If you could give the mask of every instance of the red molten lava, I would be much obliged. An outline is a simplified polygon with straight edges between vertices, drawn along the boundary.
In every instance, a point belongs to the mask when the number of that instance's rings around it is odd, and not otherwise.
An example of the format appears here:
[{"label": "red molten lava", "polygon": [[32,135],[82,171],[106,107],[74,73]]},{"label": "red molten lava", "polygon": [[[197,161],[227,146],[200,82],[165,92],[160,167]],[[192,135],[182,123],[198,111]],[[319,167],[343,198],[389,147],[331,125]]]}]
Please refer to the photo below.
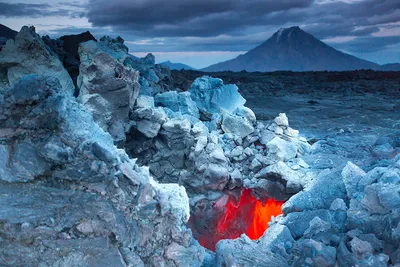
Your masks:
[{"label": "red molten lava", "polygon": [[235,203],[235,201],[231,196],[226,206],[226,212],[218,223],[218,232],[222,234],[226,233],[223,238],[226,239],[233,239],[239,237],[243,232],[252,239],[256,239],[260,238],[268,227],[268,223],[272,216],[277,216],[283,213],[281,207],[284,202],[279,202],[272,199],[268,199],[265,204],[258,200],[251,194],[251,190],[246,189],[242,193],[239,203]]},{"label": "red molten lava", "polygon": [[199,240],[202,245],[207,248],[215,251],[215,244],[222,239],[234,239],[240,237],[241,234],[245,233],[250,238],[254,240],[260,238],[268,227],[268,223],[272,216],[277,216],[282,214],[282,206],[283,202],[276,201],[272,198],[263,203],[254,197],[249,189],[244,189],[238,202],[234,197],[230,196],[223,210],[223,214],[218,221],[216,230],[212,236],[204,237]]}]

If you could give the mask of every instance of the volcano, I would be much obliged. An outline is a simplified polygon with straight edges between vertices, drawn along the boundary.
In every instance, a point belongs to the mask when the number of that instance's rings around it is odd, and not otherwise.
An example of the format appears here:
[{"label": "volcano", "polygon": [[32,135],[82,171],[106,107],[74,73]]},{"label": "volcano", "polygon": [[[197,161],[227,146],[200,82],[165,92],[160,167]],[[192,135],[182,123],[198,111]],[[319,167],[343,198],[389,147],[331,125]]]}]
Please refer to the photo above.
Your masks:
[{"label": "volcano", "polygon": [[337,50],[333,48],[296,26],[294,27],[281,29],[272,35],[267,41],[246,53],[236,58],[210,66],[202,70],[210,72],[219,71],[262,71],[262,72],[283,70],[294,71],[340,71],[362,69],[379,69],[380,65],[356,57]]}]

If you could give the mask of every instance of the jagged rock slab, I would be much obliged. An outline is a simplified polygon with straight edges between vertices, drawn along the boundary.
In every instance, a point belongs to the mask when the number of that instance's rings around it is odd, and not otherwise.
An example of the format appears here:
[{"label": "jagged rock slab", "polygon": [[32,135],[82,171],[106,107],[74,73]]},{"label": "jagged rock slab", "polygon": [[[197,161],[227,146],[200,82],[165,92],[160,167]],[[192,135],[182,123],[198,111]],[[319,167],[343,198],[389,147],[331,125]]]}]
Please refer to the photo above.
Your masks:
[{"label": "jagged rock slab", "polygon": [[64,68],[60,60],[48,50],[45,44],[41,39],[39,35],[35,33],[34,27],[30,27],[24,26],[16,36],[15,41],[11,39],[9,40],[0,52],[0,62],[1,82],[12,86],[17,83],[19,79],[25,75],[32,74],[39,74],[50,75],[57,78],[60,81],[63,91],[73,95],[74,89],[74,85],[71,78],[68,73]]},{"label": "jagged rock slab", "polygon": [[200,111],[206,113],[206,114],[219,113],[223,111],[228,112],[233,112],[235,109],[244,105],[246,101],[240,94],[236,85],[225,85],[221,79],[205,76],[195,80],[192,85],[189,91],[193,100],[195,101]]},{"label": "jagged rock slab", "polygon": [[138,80],[139,78],[138,72],[128,66],[125,66],[112,56],[106,52],[113,48],[107,47],[108,43],[91,41],[80,44],[79,50],[80,60],[81,58],[80,72],[77,83],[80,90],[79,99],[91,112],[96,123],[111,134],[116,142],[123,142],[125,139],[125,132],[127,132],[129,127],[129,113],[134,104],[139,93],[140,87]]}]

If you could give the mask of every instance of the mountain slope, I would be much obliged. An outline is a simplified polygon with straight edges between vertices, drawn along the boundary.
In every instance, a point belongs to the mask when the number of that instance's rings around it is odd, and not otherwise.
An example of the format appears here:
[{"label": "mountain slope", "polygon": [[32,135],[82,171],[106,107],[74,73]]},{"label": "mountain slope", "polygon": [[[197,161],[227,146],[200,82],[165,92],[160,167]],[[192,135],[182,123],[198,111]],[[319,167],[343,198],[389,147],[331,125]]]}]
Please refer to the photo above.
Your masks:
[{"label": "mountain slope", "polygon": [[167,67],[171,70],[182,70],[180,69],[189,70],[195,70],[195,68],[189,66],[181,63],[174,63],[170,61],[166,61],[159,64]]},{"label": "mountain slope", "polygon": [[381,70],[386,71],[400,71],[400,63],[388,63],[390,64],[385,64],[381,66]]},{"label": "mountain slope", "polygon": [[237,58],[213,65],[202,70],[207,71],[222,71],[226,70],[237,71],[245,70],[250,71],[273,71],[280,70],[303,71],[315,71],[334,70],[339,71],[343,70],[366,69],[380,69],[379,65],[353,56],[334,49],[316,38],[310,34],[305,32],[298,27],[290,27],[292,28],[282,29],[271,36],[267,41],[243,55],[238,56]]},{"label": "mountain slope", "polygon": [[2,24],[0,24],[0,37],[2,37],[6,39],[14,39],[16,35],[18,32],[11,29]]}]

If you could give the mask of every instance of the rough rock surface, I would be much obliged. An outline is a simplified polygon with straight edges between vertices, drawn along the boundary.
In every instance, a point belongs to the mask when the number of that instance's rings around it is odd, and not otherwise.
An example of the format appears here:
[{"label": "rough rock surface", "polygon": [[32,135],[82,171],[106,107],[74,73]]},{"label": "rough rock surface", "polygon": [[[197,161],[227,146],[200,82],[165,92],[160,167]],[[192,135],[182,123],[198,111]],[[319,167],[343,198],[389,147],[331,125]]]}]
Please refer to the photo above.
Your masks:
[{"label": "rough rock surface", "polygon": [[147,95],[153,96],[159,93],[162,93],[171,89],[174,89],[172,84],[172,80],[170,72],[168,68],[161,65],[155,64],[155,57],[150,52],[146,57],[138,59],[139,60],[134,59],[130,56],[125,59],[124,64],[138,70],[140,74],[140,84],[142,88],[141,93]]},{"label": "rough rock surface", "polygon": [[[400,207],[399,195],[400,189],[400,157],[398,156],[387,169],[376,168],[365,174],[356,166],[352,163],[348,163],[342,173],[334,173],[330,176],[323,172],[314,184],[310,185],[308,189],[293,196],[284,206],[284,215],[278,216],[260,240],[256,241],[247,240],[244,246],[243,238],[232,241],[220,241],[217,246],[217,257],[221,257],[220,261],[247,265],[243,262],[258,262],[261,258],[258,253],[247,254],[244,261],[242,254],[250,246],[256,251],[265,250],[267,247],[263,241],[268,236],[268,244],[278,244],[277,246],[268,248],[266,253],[274,252],[284,257],[283,261],[292,266],[382,266],[395,265],[399,263],[399,233],[400,217],[398,211]],[[352,176],[352,188],[350,196],[346,192],[349,176]],[[333,178],[342,181],[340,186],[327,186],[328,183],[332,184]],[[229,255],[224,251],[229,249]],[[268,257],[271,261],[274,257]]]},{"label": "rough rock surface", "polygon": [[192,99],[195,101],[200,111],[206,114],[213,113],[218,113],[222,111],[233,112],[236,108],[245,105],[245,99],[239,94],[238,89],[236,85],[224,85],[222,79],[205,76],[195,80],[192,85],[189,91],[190,91]]},{"label": "rough rock surface", "polygon": [[[139,93],[140,87],[138,80],[139,76],[138,72],[130,67],[123,65],[120,61],[125,59],[121,55],[120,50],[113,50],[113,46],[109,46],[109,39],[103,39],[99,42],[89,41],[81,44],[79,48],[79,53],[81,62],[80,71],[77,84],[80,89],[79,99],[91,112],[96,123],[106,131],[110,132],[116,142],[121,142],[125,141],[125,133],[129,128],[129,113],[133,106]],[[106,52],[112,50],[113,53]]]},{"label": "rough rock surface", "polygon": [[78,50],[80,43],[92,40],[97,41],[91,33],[87,31],[83,33],[74,35],[69,35],[63,36],[57,39],[52,39],[48,36],[43,36],[42,39],[45,43],[58,57],[71,77],[74,83],[75,87],[75,96],[79,95],[79,89],[77,86],[77,79],[79,74],[80,60]]},{"label": "rough rock surface", "polygon": [[204,251],[192,237],[185,224],[189,217],[189,201],[184,188],[175,184],[159,184],[153,180],[145,167],[139,167],[123,151],[116,148],[110,135],[102,130],[93,120],[89,112],[64,91],[56,77],[30,75],[24,77],[13,86],[1,93],[0,146],[0,180],[1,186],[0,209],[0,263],[9,266],[57,266],[96,265],[100,263],[104,266],[183,266],[189,262],[194,266],[200,266]]},{"label": "rough rock surface", "polygon": [[[199,237],[204,225],[208,225],[209,231],[216,231],[215,218],[221,215],[221,209],[213,206],[214,202],[222,202],[227,196],[226,191],[239,192],[244,188],[251,189],[254,196],[260,199],[273,198],[284,201],[303,189],[312,178],[307,169],[307,164],[300,161],[300,156],[310,151],[310,146],[306,140],[287,130],[291,129],[287,118],[285,124],[278,124],[273,121],[266,125],[257,122],[254,113],[242,104],[246,103],[237,91],[237,87],[223,84],[221,80],[208,77],[203,77],[194,82],[188,93],[180,93],[173,91],[157,94],[153,97],[146,95],[140,95],[132,112],[133,126],[127,136],[126,148],[131,157],[138,157],[138,163],[150,167],[150,173],[160,181],[177,183],[185,186],[190,197],[192,219],[190,223],[195,237]],[[266,135],[270,137],[265,146],[259,139],[267,140]],[[276,133],[276,127],[282,128],[282,132]],[[281,113],[277,119],[287,117]],[[204,218],[204,214],[210,214],[208,218]]]},{"label": "rough rock surface", "polygon": [[13,86],[22,76],[29,74],[46,74],[57,78],[60,82],[63,91],[73,94],[74,90],[74,86],[71,78],[56,55],[53,55],[49,50],[38,34],[36,34],[34,27],[30,27],[24,26],[16,36],[15,41],[10,38],[0,52],[0,80],[2,84],[6,84]]},{"label": "rough rock surface", "polygon": [[[240,101],[232,106],[233,114],[227,113],[225,108],[216,106],[225,102],[218,99],[219,93],[213,95],[213,90],[233,90],[234,99],[243,99],[233,86],[225,85],[218,79],[205,77],[195,82],[190,90],[190,94],[171,91],[155,95],[154,100],[149,96],[139,98],[147,101],[139,100],[134,109],[132,118],[135,122],[137,130],[148,140],[139,148],[132,145],[131,155],[139,158],[139,163],[150,166],[150,172],[162,181],[177,182],[186,186],[190,193],[205,193],[211,190],[223,191],[228,185],[231,189],[243,186],[243,180],[248,180],[246,188],[255,188],[257,183],[252,177],[261,169],[282,160],[281,164],[286,168],[285,179],[290,180],[292,184],[291,194],[298,192],[309,178],[302,178],[306,173],[293,170],[285,163],[301,154],[301,149],[308,144],[297,137],[288,136],[283,133],[277,136],[274,131],[269,130],[272,126],[266,126],[257,122],[254,113],[243,105],[244,101]],[[270,145],[270,149],[256,143],[261,138],[261,133],[268,132],[274,137],[282,136],[282,140],[278,147],[272,148],[274,141]],[[211,89],[203,92],[203,98],[196,101],[192,100],[193,94],[200,88]],[[140,129],[141,124],[152,125],[147,128],[150,132]],[[157,114],[163,112],[167,115],[161,120]],[[199,109],[201,115],[207,113],[209,117],[199,116]],[[283,173],[277,173],[276,177],[281,177]],[[229,179],[232,177],[242,177],[238,179]],[[225,103],[230,103],[226,97]],[[207,93],[214,96],[206,96]]]},{"label": "rough rock surface", "polygon": [[[316,151],[322,151],[329,142],[316,141],[312,146],[290,126],[286,114],[281,113],[273,120],[261,124],[250,109],[244,106],[245,101],[235,85],[225,85],[221,80],[205,76],[195,81],[188,92],[167,91],[168,73],[156,65],[152,54],[138,60],[130,56],[122,38],[103,37],[98,44],[90,40],[80,46],[80,104],[59,80],[61,71],[54,69],[54,76],[39,56],[39,73],[23,73],[13,82],[2,84],[0,92],[0,207],[0,265],[13,266],[110,266],[393,266],[400,264],[400,156],[392,157],[385,166],[379,166],[366,172],[352,162],[333,168],[322,159],[322,163],[309,161]],[[212,234],[216,215],[223,211],[228,195],[239,195],[242,189],[249,189],[257,199],[273,198],[284,201],[283,214],[271,220],[268,229],[259,240],[251,240],[244,235],[234,240],[220,240],[214,253],[203,249],[193,237],[200,238],[203,230]],[[382,136],[370,150],[378,156],[389,152],[394,154],[397,143],[395,136]],[[24,27],[19,37],[10,47],[25,39],[39,45],[41,56],[47,51],[51,61],[58,62],[56,57],[46,49],[39,37]],[[54,52],[61,44],[44,38]],[[5,64],[0,67],[7,73],[17,65]],[[8,59],[15,50],[2,50]],[[37,55],[37,47],[30,53]],[[193,232],[187,228],[189,222]]]}]

